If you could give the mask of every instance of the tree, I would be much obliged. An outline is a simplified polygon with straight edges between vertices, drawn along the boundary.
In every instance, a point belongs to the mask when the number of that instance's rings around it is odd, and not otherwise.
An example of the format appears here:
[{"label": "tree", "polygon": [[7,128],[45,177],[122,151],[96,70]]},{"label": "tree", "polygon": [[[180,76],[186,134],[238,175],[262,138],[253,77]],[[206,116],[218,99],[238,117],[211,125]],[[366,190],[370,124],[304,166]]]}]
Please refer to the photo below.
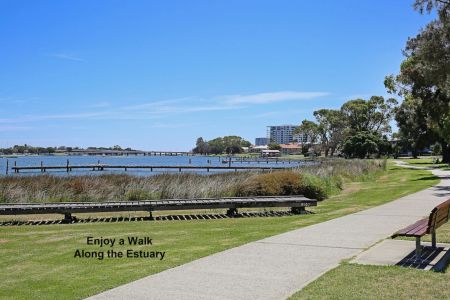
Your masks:
[{"label": "tree", "polygon": [[390,131],[389,121],[392,119],[397,102],[393,97],[386,100],[381,96],[373,96],[368,100],[359,99],[347,101],[341,108],[341,112],[346,120],[350,130],[350,135],[365,131],[380,135]]},{"label": "tree", "polygon": [[318,128],[321,141],[325,152],[325,156],[328,156],[330,149],[331,151],[331,155],[333,155],[336,149],[343,143],[344,137],[344,130],[346,125],[346,121],[342,112],[338,110],[325,109],[321,109],[317,111],[314,111],[314,115],[318,123]]},{"label": "tree", "polygon": [[218,137],[212,140],[208,141],[204,141],[201,137],[196,140],[196,146],[193,150],[194,153],[200,153],[204,154],[208,153],[217,154],[223,154],[221,153],[232,154],[240,153],[243,151],[242,147],[247,147],[251,145],[251,143],[238,136],[226,136],[222,137]]},{"label": "tree", "polygon": [[362,131],[357,133],[346,140],[344,144],[343,151],[346,156],[352,158],[369,158],[373,154],[380,152],[378,146],[380,143],[380,138],[374,134],[366,131]]},{"label": "tree", "polygon": [[435,138],[435,134],[434,134],[428,130],[428,124],[426,121],[426,112],[424,112],[422,108],[423,106],[420,99],[416,99],[408,96],[397,109],[396,112],[395,119],[399,128],[398,137],[403,148],[406,148],[411,151],[414,158],[418,156],[420,150],[424,148],[432,142]]},{"label": "tree", "polygon": [[196,142],[196,147],[192,150],[194,153],[203,154],[207,154],[209,151],[209,145],[208,143],[204,141],[202,137],[199,137]]},{"label": "tree", "polygon": [[420,122],[426,125],[427,133],[436,134],[436,141],[442,145],[443,162],[450,162],[450,137],[448,128],[450,127],[450,38],[450,0],[416,0],[414,7],[422,13],[425,11],[430,12],[434,9],[438,11],[438,18],[432,21],[413,38],[409,38],[403,51],[405,58],[400,67],[400,73],[396,75],[390,75],[385,78],[385,85],[391,93],[395,93],[402,96],[417,98],[418,104],[415,109],[420,110]]},{"label": "tree", "polygon": [[277,143],[271,143],[268,145],[268,149],[271,150],[281,150],[281,146]]},{"label": "tree", "polygon": [[224,136],[223,139],[224,149],[225,153],[230,154],[240,153],[243,152],[242,146],[243,147],[247,147],[251,145],[252,144],[247,141],[245,141],[242,137],[236,136]]}]

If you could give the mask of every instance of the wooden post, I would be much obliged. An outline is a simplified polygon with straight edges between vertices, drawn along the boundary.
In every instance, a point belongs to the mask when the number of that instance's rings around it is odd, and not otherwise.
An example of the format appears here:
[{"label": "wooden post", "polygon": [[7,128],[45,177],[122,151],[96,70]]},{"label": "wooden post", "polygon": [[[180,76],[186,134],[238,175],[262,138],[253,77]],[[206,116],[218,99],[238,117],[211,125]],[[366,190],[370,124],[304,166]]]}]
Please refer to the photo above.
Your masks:
[{"label": "wooden post", "polygon": [[9,169],[9,161],[7,158],[6,163],[6,175],[8,175]]},{"label": "wooden post", "polygon": [[41,161],[40,164],[41,168],[41,172],[44,172],[43,165],[43,161]]},{"label": "wooden post", "polygon": [[[18,162],[14,161],[14,167],[17,167],[17,163]],[[15,169],[15,173],[19,173],[19,170],[17,169]]]},{"label": "wooden post", "polygon": [[66,172],[69,172],[69,159],[67,159],[66,164]]}]

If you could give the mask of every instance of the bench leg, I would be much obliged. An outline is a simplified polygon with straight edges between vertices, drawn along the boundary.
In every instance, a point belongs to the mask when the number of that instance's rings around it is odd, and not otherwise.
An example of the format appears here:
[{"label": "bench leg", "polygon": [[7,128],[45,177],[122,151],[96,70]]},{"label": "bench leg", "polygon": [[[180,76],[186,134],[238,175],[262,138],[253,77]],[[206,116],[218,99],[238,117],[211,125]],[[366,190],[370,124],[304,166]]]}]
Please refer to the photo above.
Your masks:
[{"label": "bench leg", "polygon": [[64,219],[61,221],[64,223],[72,223],[72,222],[77,220],[76,217],[72,216],[71,213],[64,213]]},{"label": "bench leg", "polygon": [[229,208],[226,213],[227,216],[232,217],[236,215],[238,213],[237,208]]},{"label": "bench leg", "polygon": [[432,236],[432,248],[436,248],[436,233],[434,229],[431,234]]},{"label": "bench leg", "polygon": [[292,207],[291,210],[292,213],[295,214],[306,214],[306,211],[304,207]]},{"label": "bench leg", "polygon": [[422,248],[421,245],[421,239],[420,237],[416,237],[416,260],[420,259],[421,257]]}]

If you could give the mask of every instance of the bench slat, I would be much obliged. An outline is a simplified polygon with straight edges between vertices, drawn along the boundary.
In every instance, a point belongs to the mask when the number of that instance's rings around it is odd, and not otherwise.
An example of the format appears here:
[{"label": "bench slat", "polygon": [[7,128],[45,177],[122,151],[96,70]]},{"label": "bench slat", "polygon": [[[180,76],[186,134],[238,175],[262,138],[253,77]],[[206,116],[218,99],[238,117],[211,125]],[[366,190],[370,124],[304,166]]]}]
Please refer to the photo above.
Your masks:
[{"label": "bench slat", "polygon": [[426,230],[428,226],[428,219],[422,219],[410,225],[394,234],[392,237],[401,236],[422,236],[426,234]]},{"label": "bench slat", "polygon": [[444,224],[449,220],[450,208],[450,199],[440,204],[434,208],[430,215],[429,225],[428,232],[430,233],[438,228]]}]

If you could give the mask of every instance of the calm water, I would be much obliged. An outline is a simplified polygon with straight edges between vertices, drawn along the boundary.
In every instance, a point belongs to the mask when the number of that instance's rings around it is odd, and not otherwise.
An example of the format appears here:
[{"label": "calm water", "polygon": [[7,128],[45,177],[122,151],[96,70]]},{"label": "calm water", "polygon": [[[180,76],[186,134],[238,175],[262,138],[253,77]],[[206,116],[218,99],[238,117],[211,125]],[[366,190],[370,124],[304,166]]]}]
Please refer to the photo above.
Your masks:
[{"label": "calm water", "polygon": [[[68,158],[71,165],[83,165],[96,164],[100,161],[100,164],[119,165],[131,165],[174,166],[228,166],[221,161],[227,158],[223,157],[191,156],[22,156],[16,158],[0,158],[0,176],[6,175],[6,160],[8,159],[10,168],[16,161],[17,166],[40,166],[42,161],[44,165],[59,166],[65,166]],[[143,176],[164,173],[178,173],[177,169],[158,170],[153,172],[143,169],[134,169],[126,171],[122,170],[111,170],[99,171],[79,170],[75,170],[69,173],[70,175],[103,174],[110,173],[119,174],[124,173]],[[232,166],[297,166],[306,163],[302,162],[280,163],[282,162],[275,163],[274,161],[268,163],[264,162],[258,163],[254,162],[232,163]],[[208,173],[204,170],[184,170],[181,172],[188,173],[211,174],[216,173],[234,171],[232,170],[212,170]],[[19,174],[15,174],[9,169],[9,175],[16,176],[37,174],[41,174],[39,170],[33,171],[21,171]],[[57,175],[67,175],[66,170],[50,170],[46,173]],[[188,163],[191,159],[191,164]]]}]

